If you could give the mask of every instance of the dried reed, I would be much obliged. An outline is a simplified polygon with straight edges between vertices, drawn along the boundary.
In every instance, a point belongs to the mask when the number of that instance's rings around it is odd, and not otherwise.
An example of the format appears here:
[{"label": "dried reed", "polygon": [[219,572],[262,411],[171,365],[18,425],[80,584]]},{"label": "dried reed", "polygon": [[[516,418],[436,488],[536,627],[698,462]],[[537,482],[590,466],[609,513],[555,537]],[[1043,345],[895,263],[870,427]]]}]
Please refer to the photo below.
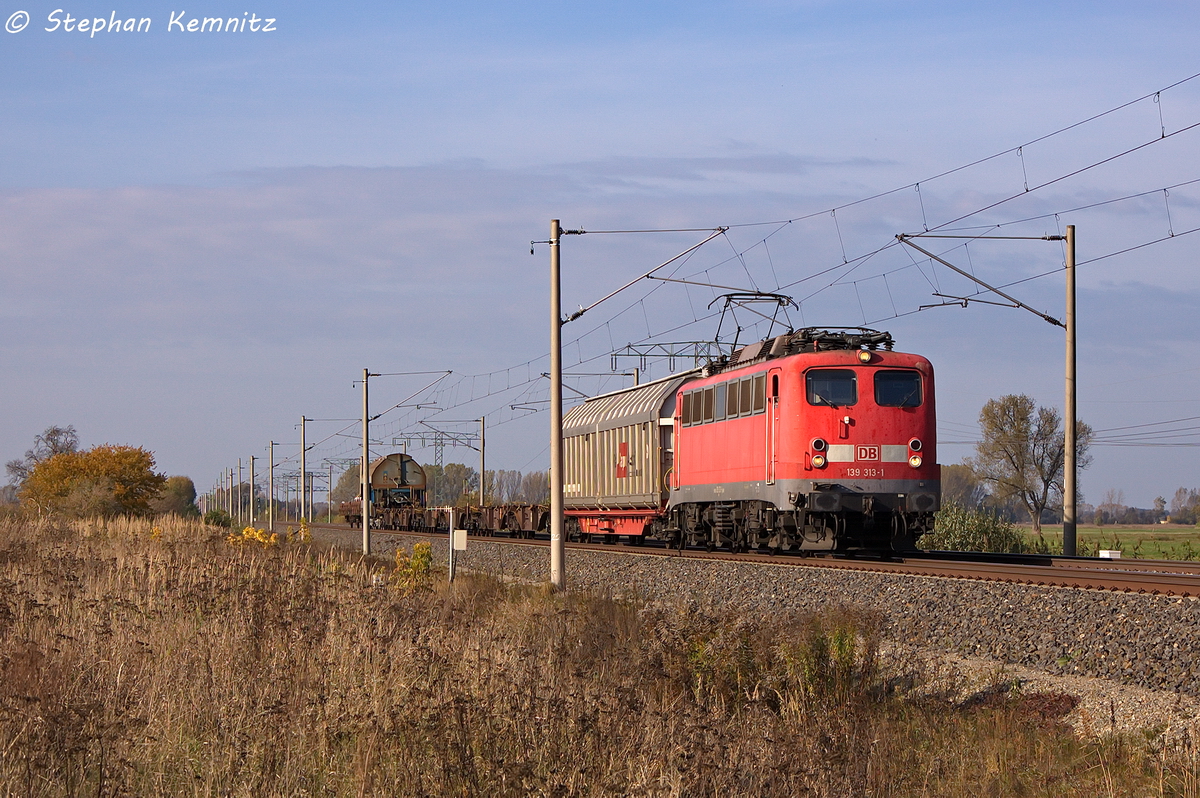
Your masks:
[{"label": "dried reed", "polygon": [[968,706],[902,694],[897,673],[919,681],[904,663],[882,662],[877,650],[878,619],[850,610],[833,610],[818,617],[712,615],[684,607],[653,607],[466,577],[448,588],[436,574],[415,566],[422,553],[387,564],[296,544],[230,545],[225,532],[173,519],[86,521],[67,524],[0,518],[0,792],[9,796],[724,795],[794,796],[1016,795],[1197,795],[1195,750],[1161,751],[1120,738],[1081,742],[1057,722],[1054,700],[1029,696],[980,701]]}]

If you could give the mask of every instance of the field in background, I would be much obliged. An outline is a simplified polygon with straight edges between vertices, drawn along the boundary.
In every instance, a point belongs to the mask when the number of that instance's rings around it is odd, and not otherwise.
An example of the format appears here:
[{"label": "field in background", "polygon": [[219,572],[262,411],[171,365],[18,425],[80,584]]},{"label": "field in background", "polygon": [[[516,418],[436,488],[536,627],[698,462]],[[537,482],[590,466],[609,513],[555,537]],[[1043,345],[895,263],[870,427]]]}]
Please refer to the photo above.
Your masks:
[{"label": "field in background", "polygon": [[[1081,555],[1094,556],[1099,549],[1121,550],[1124,557],[1150,559],[1200,560],[1200,529],[1192,525],[1165,525],[1106,525],[1101,527],[1090,525],[1078,525],[1077,530],[1078,551]],[[1042,529],[1042,536],[1053,552],[1062,552],[1062,525],[1044,525]],[[1022,525],[1021,530],[1031,544],[1039,540],[1028,525]]]},{"label": "field in background", "polygon": [[1200,796],[1200,753],[1191,741],[1163,749],[1152,734],[1081,740],[1060,722],[1074,701],[1065,695],[1024,694],[1002,679],[964,701],[939,687],[909,661],[880,654],[877,617],[835,607],[818,616],[707,613],[687,606],[652,606],[467,577],[449,588],[419,551],[386,563],[255,534],[228,535],[180,522],[37,524],[0,519],[0,795],[273,796],[524,795],[767,796],[1155,795]]}]

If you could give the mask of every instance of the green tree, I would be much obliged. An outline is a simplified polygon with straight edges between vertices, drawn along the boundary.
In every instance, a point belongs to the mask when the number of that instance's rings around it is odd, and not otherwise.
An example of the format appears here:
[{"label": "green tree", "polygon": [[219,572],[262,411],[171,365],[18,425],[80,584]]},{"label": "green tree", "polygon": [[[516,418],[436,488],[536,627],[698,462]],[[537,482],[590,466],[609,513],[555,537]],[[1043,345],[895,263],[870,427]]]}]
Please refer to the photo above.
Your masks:
[{"label": "green tree", "polygon": [[1159,496],[1154,499],[1154,520],[1156,523],[1160,521],[1165,517],[1167,504],[1166,500],[1163,496]]},{"label": "green tree", "polygon": [[1128,509],[1124,504],[1124,492],[1116,489],[1108,489],[1105,493],[1103,501],[1096,506],[1096,525],[1108,524],[1123,523]]},{"label": "green tree", "polygon": [[57,513],[75,517],[91,516],[144,515],[151,513],[151,502],[158,497],[166,481],[166,477],[154,471],[155,462],[153,453],[141,448],[106,444],[81,452],[63,452],[38,462],[32,469],[23,484],[20,493],[22,504],[40,514]]},{"label": "green tree", "polygon": [[[1033,398],[1023,395],[1008,395],[988,401],[982,408],[979,419],[982,437],[970,462],[973,473],[1002,501],[1011,498],[1018,500],[1029,514],[1035,532],[1041,533],[1041,515],[1048,507],[1060,506],[1063,493],[1064,439],[1061,416],[1054,408],[1036,407]],[[1077,436],[1076,461],[1081,471],[1091,463],[1088,451],[1093,434],[1089,425],[1079,420],[1076,425]]]},{"label": "green tree", "polygon": [[330,499],[334,505],[360,497],[361,490],[360,473],[360,464],[354,463],[341,474],[332,492]]},{"label": "green tree", "polygon": [[228,528],[233,526],[233,520],[225,510],[217,508],[213,508],[206,512],[203,519],[204,523],[213,526],[219,526]]},{"label": "green tree", "polygon": [[549,492],[548,479],[548,472],[531,472],[525,475],[521,471],[499,470],[488,472],[487,492],[489,502],[498,504],[515,503],[544,504],[548,499]]},{"label": "green tree", "polygon": [[454,506],[467,501],[470,494],[475,493],[473,500],[477,501],[478,481],[478,473],[471,467],[458,463],[448,463],[443,467],[427,464],[422,466],[426,474],[429,506]]},{"label": "green tree", "polygon": [[522,477],[520,491],[518,495],[519,500],[531,504],[546,504],[549,500],[549,471],[537,471],[526,474]]},{"label": "green tree", "polygon": [[167,478],[158,496],[151,504],[153,511],[159,514],[174,514],[183,517],[199,517],[199,510],[195,503],[197,493],[193,480],[185,476],[172,476]]},{"label": "green tree", "polygon": [[1200,491],[1193,489],[1189,490],[1180,486],[1175,493],[1171,502],[1169,519],[1171,523],[1184,524],[1192,524],[1197,523],[1198,511],[1200,507]]},{"label": "green tree", "polygon": [[487,471],[487,493],[489,501],[496,504],[504,504],[516,501],[519,494],[522,475],[520,471],[506,470]]},{"label": "green tree", "polygon": [[941,466],[941,485],[943,506],[952,504],[969,510],[981,507],[987,495],[986,486],[977,478],[969,464],[961,463]]}]

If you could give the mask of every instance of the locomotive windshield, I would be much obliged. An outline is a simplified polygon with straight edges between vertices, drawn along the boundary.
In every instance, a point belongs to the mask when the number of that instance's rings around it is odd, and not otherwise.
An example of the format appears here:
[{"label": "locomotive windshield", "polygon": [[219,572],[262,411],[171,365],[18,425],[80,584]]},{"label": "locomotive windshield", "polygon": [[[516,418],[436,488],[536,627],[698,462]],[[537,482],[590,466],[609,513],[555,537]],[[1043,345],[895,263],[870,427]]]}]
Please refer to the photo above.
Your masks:
[{"label": "locomotive windshield", "polygon": [[877,406],[894,407],[919,407],[922,403],[921,376],[917,371],[898,371],[878,371],[875,375],[875,398]]},{"label": "locomotive windshield", "polygon": [[807,397],[809,404],[836,407],[856,405],[857,401],[857,391],[856,372],[846,369],[812,369],[806,373]]}]

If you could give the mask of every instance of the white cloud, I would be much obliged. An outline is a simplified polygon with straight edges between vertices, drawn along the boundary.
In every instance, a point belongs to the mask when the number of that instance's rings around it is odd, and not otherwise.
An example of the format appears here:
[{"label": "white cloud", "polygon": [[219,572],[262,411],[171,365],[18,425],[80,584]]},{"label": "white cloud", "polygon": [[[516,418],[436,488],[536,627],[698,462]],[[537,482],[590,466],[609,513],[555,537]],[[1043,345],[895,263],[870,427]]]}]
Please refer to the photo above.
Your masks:
[{"label": "white cloud", "polygon": [[[598,163],[532,170],[493,169],[477,163],[405,169],[303,169],[260,172],[217,186],[7,192],[0,200],[0,325],[7,419],[0,446],[19,455],[34,433],[52,423],[75,423],[88,437],[154,445],[174,472],[213,473],[231,452],[289,438],[290,417],[355,414],[357,398],[350,384],[363,366],[384,370],[451,369],[460,375],[505,369],[545,352],[546,252],[529,255],[529,240],[545,238],[550,217],[593,230],[675,226],[776,218],[834,201],[835,194],[754,190],[778,175],[755,159],[621,161],[611,173]],[[984,400],[1003,393],[1033,393],[1044,405],[1061,403],[1061,332],[1022,311],[975,306],[886,319],[936,301],[927,277],[951,292],[970,288],[945,271],[920,273],[897,246],[853,269],[841,266],[843,244],[851,257],[919,225],[920,205],[906,192],[834,221],[827,213],[777,228],[737,228],[665,274],[734,286],[803,282],[786,291],[809,299],[792,324],[863,324],[892,329],[903,348],[928,354],[939,369],[942,417],[970,423]],[[1191,242],[1176,239],[1081,274],[1081,386],[1115,370],[1131,384],[1082,396],[1085,418],[1107,427],[1129,412],[1170,414],[1174,406],[1121,405],[1148,397],[1174,401],[1196,394],[1197,374],[1163,378],[1188,350],[1181,331],[1190,330],[1200,285],[1181,280]],[[717,289],[642,284],[567,327],[568,361],[600,356],[587,370],[606,370],[608,349],[704,316]],[[584,305],[700,240],[693,234],[573,237],[564,242],[564,306]],[[1190,451],[1117,451],[1099,455],[1094,472],[1144,504],[1189,466]],[[1028,275],[1062,256],[1056,244],[1031,242],[1018,245],[973,245],[970,266],[995,280]],[[1150,201],[1136,213],[1079,221],[1082,241],[1115,246],[1149,235],[1138,221],[1156,212]],[[539,416],[498,433],[496,463],[513,468],[537,457],[543,445]],[[1062,281],[1056,276],[1012,288],[1022,300],[1060,316]],[[678,184],[708,180],[711,170],[737,175],[697,196]],[[709,319],[672,334],[671,341],[711,337],[716,323]],[[514,399],[505,394],[470,406],[470,414],[502,412]],[[381,404],[411,389],[399,383],[378,388]],[[639,181],[637,190],[605,191],[615,178]],[[806,176],[810,158],[778,156]],[[1054,202],[1079,203],[1099,193],[1055,196]],[[926,213],[943,214],[942,197],[928,197]],[[459,389],[458,397],[488,393],[476,385]],[[644,178],[666,175],[671,186],[649,185]],[[956,199],[956,207],[968,207],[986,197]],[[1180,197],[1181,215],[1191,212],[1192,200]],[[1136,473],[1121,471],[1128,461],[1142,464]]]}]

